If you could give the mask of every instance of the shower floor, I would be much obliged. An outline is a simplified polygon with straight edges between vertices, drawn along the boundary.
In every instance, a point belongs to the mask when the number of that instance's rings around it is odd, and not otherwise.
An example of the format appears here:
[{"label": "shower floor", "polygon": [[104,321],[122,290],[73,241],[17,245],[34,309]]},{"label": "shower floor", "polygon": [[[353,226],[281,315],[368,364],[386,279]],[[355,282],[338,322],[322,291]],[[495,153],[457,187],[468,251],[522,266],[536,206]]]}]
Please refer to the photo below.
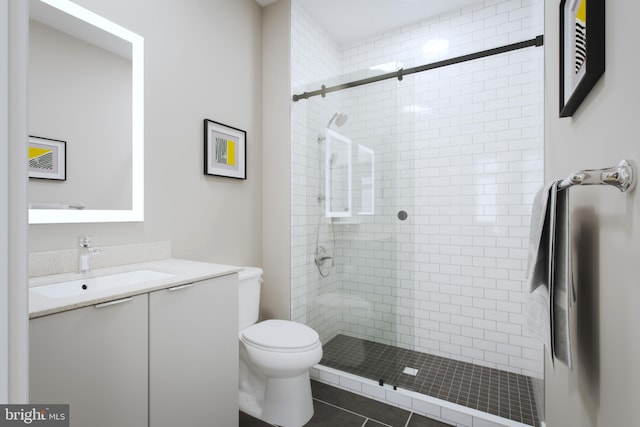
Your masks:
[{"label": "shower floor", "polygon": [[[526,376],[419,352],[342,335],[338,335],[323,346],[322,365],[404,389],[413,391],[526,424],[535,426],[539,425],[531,380]],[[406,367],[417,369],[416,376],[403,373]]]}]

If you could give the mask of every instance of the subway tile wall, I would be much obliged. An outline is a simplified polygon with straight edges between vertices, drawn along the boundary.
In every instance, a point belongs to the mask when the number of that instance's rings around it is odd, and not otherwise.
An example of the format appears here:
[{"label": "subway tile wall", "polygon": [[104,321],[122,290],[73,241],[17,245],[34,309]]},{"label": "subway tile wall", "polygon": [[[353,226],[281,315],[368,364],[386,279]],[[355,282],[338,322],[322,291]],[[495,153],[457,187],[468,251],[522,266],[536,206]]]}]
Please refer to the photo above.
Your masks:
[{"label": "subway tile wall", "polygon": [[[314,327],[325,341],[339,333],[542,378],[543,356],[541,345],[526,333],[523,319],[530,205],[543,179],[543,49],[531,48],[374,84],[294,103],[292,138],[292,318]],[[342,47],[332,42],[296,2],[292,2],[292,86],[294,93],[372,75],[371,66],[397,62],[406,68],[528,39],[542,33],[542,3],[537,0],[492,0]],[[350,117],[343,127],[333,129],[352,139],[354,169],[357,165],[359,144],[375,152],[375,215],[360,215],[362,180],[353,179],[354,216],[332,222],[323,216],[323,202],[318,200],[324,189],[324,144],[318,141],[334,111],[346,112]],[[327,278],[320,276],[313,259],[318,241],[333,256],[334,266]],[[425,51],[425,42],[436,39],[448,40],[450,48],[440,52]],[[407,219],[399,220],[399,211],[407,212]]]},{"label": "subway tile wall", "polygon": [[[325,342],[338,333],[341,316],[338,297],[341,282],[335,273],[335,268],[323,279],[313,261],[317,245],[324,247],[330,255],[335,253],[333,232],[323,214],[324,205],[320,199],[324,193],[323,169],[325,126],[338,107],[337,96],[332,96],[321,102],[308,103],[302,102],[294,104],[292,108],[292,185],[291,189],[292,257],[292,319],[305,323],[314,328]],[[307,85],[326,81],[340,74],[339,49],[323,31],[293,1],[291,22],[292,42],[292,60],[291,67],[292,89],[296,94]]]}]

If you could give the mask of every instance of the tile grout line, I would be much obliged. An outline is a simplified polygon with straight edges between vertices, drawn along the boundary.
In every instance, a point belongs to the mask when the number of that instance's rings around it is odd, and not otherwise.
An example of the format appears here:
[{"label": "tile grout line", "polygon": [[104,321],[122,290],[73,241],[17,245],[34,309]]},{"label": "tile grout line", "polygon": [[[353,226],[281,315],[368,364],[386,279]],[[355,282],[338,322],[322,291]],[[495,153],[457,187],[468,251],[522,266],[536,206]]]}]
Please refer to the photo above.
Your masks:
[{"label": "tile grout line", "polygon": [[[377,367],[375,371],[368,374],[365,371],[371,360],[367,360],[364,365],[359,365],[358,373],[351,373],[375,380],[380,379],[380,375],[385,376],[385,382],[412,391],[458,404],[490,414],[521,422],[530,419],[535,423],[537,416],[529,378],[521,374],[473,364],[424,353],[376,342],[371,342],[376,349],[373,359],[383,365],[390,365],[385,368]],[[410,366],[419,369],[420,373],[412,380],[401,373],[402,366]],[[370,342],[359,338],[338,335],[344,338],[340,342],[353,340]],[[393,378],[386,378],[389,374]],[[330,363],[324,366],[331,367]]]},{"label": "tile grout line", "polygon": [[533,388],[533,383],[530,379],[528,382],[527,389],[532,416],[533,425],[536,426],[537,423],[538,425],[539,418],[539,414],[537,410],[536,404],[534,391]]},{"label": "tile grout line", "polygon": [[317,401],[338,409],[342,410],[349,413],[356,415],[365,419],[364,423],[368,422],[366,421],[371,420],[384,426],[389,427],[393,427],[393,426],[371,418],[369,417],[339,406],[322,400],[317,398],[312,398]]},{"label": "tile grout line", "polygon": [[406,422],[404,427],[408,427],[412,417],[413,413],[414,412],[410,412],[409,415],[409,416]]}]

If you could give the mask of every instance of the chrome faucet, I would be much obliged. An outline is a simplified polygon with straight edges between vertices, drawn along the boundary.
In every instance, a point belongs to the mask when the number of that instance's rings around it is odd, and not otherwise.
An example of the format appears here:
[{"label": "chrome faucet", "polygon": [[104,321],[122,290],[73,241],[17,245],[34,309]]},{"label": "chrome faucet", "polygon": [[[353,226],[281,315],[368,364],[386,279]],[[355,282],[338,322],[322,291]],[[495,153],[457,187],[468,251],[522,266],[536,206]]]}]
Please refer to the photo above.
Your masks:
[{"label": "chrome faucet", "polygon": [[96,254],[100,252],[100,248],[91,247],[91,242],[89,236],[82,236],[78,238],[78,243],[80,248],[78,262],[78,267],[79,273],[84,274],[91,274],[91,266],[90,259],[92,254]]}]

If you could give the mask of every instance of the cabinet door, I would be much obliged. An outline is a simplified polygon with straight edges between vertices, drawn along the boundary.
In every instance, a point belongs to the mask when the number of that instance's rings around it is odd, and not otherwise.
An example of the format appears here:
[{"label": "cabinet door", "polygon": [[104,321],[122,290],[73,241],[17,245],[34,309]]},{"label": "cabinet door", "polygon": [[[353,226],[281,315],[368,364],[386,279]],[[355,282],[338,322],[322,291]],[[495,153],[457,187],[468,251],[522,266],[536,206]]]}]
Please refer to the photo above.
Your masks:
[{"label": "cabinet door", "polygon": [[30,401],[43,404],[50,403],[70,404],[70,427],[148,426],[148,315],[147,294],[105,304],[81,308],[30,320]]},{"label": "cabinet door", "polygon": [[154,427],[187,425],[196,427],[213,426],[238,426],[238,283],[237,274],[225,276],[150,293],[150,338],[149,342],[150,356],[149,362],[150,382],[150,426]]}]

